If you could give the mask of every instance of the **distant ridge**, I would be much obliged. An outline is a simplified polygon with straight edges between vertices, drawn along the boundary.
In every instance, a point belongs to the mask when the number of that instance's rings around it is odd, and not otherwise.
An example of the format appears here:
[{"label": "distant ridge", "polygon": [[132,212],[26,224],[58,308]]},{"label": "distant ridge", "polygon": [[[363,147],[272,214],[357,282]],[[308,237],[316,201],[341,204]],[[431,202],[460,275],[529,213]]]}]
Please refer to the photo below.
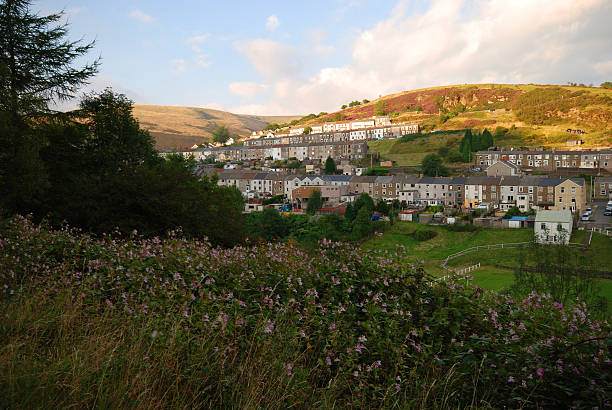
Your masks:
[{"label": "distant ridge", "polygon": [[224,125],[229,128],[231,135],[247,136],[253,131],[259,130],[271,123],[286,123],[302,116],[261,116],[229,113],[224,111],[206,108],[172,106],[141,105],[136,104],[133,111],[135,117],[139,120],[141,127],[148,130],[155,139],[157,149],[164,149],[183,148],[211,140],[214,129],[219,125]]}]

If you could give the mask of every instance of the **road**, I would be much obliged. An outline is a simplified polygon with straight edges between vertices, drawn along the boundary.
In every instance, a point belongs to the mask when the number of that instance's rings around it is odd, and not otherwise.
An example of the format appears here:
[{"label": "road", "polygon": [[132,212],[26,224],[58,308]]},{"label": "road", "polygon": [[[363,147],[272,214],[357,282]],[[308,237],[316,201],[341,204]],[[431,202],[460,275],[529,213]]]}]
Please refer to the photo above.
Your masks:
[{"label": "road", "polygon": [[587,207],[592,207],[593,213],[588,221],[579,221],[579,226],[583,226],[587,228],[593,228],[591,227],[601,228],[612,227],[612,216],[605,216],[604,213],[606,207],[607,201],[596,201],[594,202],[587,203]]}]

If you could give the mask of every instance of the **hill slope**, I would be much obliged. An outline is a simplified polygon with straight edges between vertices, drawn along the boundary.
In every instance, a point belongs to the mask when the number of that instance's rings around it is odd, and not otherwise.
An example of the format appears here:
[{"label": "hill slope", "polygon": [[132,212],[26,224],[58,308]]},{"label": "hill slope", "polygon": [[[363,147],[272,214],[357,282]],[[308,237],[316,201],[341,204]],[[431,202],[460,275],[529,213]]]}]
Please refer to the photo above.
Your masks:
[{"label": "hill slope", "polygon": [[224,125],[228,127],[232,135],[245,136],[256,130],[260,130],[268,124],[274,122],[287,122],[300,117],[298,116],[260,116],[236,114],[218,110],[203,108],[172,106],[134,105],[133,115],[139,120],[142,127],[150,131],[155,140],[158,149],[177,148],[187,147],[197,143],[201,143],[210,139],[215,128],[219,125]]},{"label": "hill slope", "polygon": [[481,128],[512,127],[519,128],[522,133],[529,136],[530,142],[537,145],[554,146],[564,145],[567,139],[575,138],[565,131],[569,128],[582,130],[587,133],[580,136],[588,146],[612,146],[612,89],[588,87],[545,85],[525,85],[481,84],[436,87],[402,92],[385,96],[371,102],[331,113],[302,123],[305,124],[319,124],[329,121],[350,120],[368,117],[383,109],[395,121],[409,121],[419,122],[425,130],[444,129]]}]

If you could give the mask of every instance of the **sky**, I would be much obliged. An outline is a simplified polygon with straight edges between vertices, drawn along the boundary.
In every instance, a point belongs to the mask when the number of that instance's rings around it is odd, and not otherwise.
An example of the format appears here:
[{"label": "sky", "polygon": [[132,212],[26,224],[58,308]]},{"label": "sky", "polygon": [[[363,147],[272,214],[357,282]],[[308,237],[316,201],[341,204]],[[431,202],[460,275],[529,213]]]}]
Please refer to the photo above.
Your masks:
[{"label": "sky", "polygon": [[[64,10],[71,40],[95,41],[95,47],[85,60],[101,59],[100,72],[82,92],[99,91],[109,86],[140,104],[171,105],[214,108],[241,114],[274,115],[292,115],[335,111],[352,100],[373,99],[386,94],[432,86],[474,83],[599,84],[612,78],[612,0],[433,0],[429,1],[389,0],[230,1],[192,0],[163,1],[159,0],[33,0],[32,9],[42,14]],[[76,99],[62,106],[68,108],[76,105]]]}]

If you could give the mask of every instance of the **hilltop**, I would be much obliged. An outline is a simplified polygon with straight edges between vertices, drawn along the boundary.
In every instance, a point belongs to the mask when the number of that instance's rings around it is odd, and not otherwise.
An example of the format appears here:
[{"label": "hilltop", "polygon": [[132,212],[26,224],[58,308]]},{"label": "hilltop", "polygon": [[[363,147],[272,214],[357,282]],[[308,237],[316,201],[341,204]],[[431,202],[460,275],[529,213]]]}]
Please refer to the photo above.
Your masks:
[{"label": "hilltop", "polygon": [[354,120],[387,113],[394,122],[418,122],[425,131],[439,130],[452,130],[470,128],[495,130],[498,126],[512,130],[515,138],[526,141],[524,145],[563,146],[567,139],[577,138],[565,131],[569,128],[585,131],[580,137],[588,147],[612,146],[612,89],[581,86],[484,84],[445,86],[406,91],[381,97],[373,101],[355,102],[359,104],[339,111],[322,115],[309,115],[298,121],[299,125],[316,125],[331,121]]},{"label": "hilltop", "polygon": [[271,123],[281,123],[291,121],[301,116],[259,116],[229,113],[224,111],[205,108],[174,106],[138,105],[134,105],[133,114],[139,120],[141,127],[149,131],[154,138],[158,149],[179,148],[186,147],[212,139],[212,133],[218,125],[224,125],[228,127],[231,135],[247,136],[253,131],[261,129]]}]

